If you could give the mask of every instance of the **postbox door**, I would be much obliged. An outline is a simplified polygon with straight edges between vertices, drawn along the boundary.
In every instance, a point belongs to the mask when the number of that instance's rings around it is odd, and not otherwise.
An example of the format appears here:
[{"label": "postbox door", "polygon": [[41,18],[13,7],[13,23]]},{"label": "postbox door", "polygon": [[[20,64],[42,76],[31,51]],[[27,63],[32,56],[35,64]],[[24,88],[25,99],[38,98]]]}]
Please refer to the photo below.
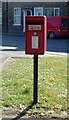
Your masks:
[{"label": "postbox door", "polygon": [[[44,26],[42,25],[27,25],[26,28],[27,26],[26,39],[26,54],[40,54],[44,53]],[[37,29],[38,27],[38,31]],[[36,29],[36,30],[35,31],[35,29]]]}]

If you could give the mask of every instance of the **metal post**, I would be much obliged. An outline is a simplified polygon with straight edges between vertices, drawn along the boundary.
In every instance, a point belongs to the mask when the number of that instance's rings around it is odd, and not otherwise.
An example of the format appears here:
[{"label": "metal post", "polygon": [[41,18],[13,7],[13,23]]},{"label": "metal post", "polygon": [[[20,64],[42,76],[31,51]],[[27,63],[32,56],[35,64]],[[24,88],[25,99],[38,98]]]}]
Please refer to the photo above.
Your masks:
[{"label": "metal post", "polygon": [[34,95],[33,93],[34,100],[34,104],[36,104],[38,100],[38,55],[34,55]]}]

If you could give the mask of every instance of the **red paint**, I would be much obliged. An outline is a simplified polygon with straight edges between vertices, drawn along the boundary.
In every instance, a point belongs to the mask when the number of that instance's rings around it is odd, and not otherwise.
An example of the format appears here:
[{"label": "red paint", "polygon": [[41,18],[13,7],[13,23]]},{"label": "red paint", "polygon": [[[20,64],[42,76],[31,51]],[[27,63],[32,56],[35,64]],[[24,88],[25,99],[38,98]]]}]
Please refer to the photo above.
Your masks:
[{"label": "red paint", "polygon": [[26,40],[25,47],[26,45],[25,50],[26,55],[27,54],[40,55],[44,54],[44,53],[46,50],[46,17],[42,16],[26,16],[26,27],[25,38]]},{"label": "red paint", "polygon": [[55,36],[69,36],[69,17],[59,16],[54,16],[50,17],[47,17],[47,34],[48,36],[50,32],[54,32]]}]

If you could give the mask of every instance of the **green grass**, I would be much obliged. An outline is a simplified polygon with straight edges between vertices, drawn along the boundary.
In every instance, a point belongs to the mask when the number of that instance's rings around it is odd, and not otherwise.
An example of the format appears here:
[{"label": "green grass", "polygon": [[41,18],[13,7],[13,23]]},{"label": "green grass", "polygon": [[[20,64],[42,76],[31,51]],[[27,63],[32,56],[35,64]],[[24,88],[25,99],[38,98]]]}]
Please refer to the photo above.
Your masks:
[{"label": "green grass", "polygon": [[[60,58],[56,57],[42,58],[40,56],[39,61],[39,71],[38,88],[38,94],[39,106],[45,106],[47,109],[52,110],[50,109],[59,110],[67,110],[67,58]],[[18,60],[11,63],[7,68],[2,71],[2,96],[1,101],[2,99],[2,105],[6,107],[13,106],[13,105],[16,106],[20,105],[20,104],[28,106],[33,100],[33,59],[26,59],[22,60]]]}]

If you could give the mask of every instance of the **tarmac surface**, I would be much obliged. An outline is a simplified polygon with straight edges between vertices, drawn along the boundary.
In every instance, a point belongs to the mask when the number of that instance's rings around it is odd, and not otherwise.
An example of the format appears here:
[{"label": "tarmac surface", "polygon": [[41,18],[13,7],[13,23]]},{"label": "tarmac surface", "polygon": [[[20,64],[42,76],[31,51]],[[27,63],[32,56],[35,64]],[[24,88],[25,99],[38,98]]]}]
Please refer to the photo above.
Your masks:
[{"label": "tarmac surface", "polygon": [[[0,41],[3,41],[1,42],[0,43],[0,65],[5,63],[8,59],[13,58],[15,58],[28,57],[26,58],[30,57],[30,58],[34,56],[32,55],[26,55],[25,52],[25,38],[22,36],[9,36],[3,35],[1,39],[1,35],[0,37]],[[55,57],[53,56],[58,57],[68,57],[69,53],[68,55],[68,47],[67,46],[69,39],[47,39],[47,46],[46,44],[47,48],[47,49],[44,55],[39,55],[39,57],[52,57],[50,56]]]}]

